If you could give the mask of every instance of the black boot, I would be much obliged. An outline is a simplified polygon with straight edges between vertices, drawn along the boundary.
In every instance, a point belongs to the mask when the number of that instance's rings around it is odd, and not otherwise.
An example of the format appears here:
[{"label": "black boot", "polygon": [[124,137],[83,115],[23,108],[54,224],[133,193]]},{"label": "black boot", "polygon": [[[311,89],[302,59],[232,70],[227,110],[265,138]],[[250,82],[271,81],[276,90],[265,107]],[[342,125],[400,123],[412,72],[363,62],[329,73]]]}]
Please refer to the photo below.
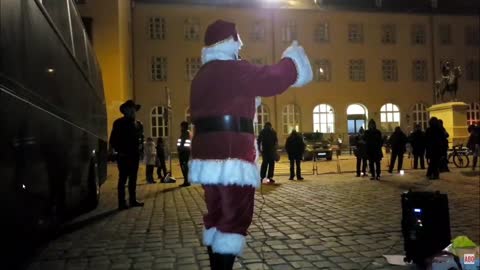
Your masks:
[{"label": "black boot", "polygon": [[207,249],[209,257],[210,264],[211,270],[215,270],[216,269],[215,266],[215,262],[213,252],[211,246],[207,246]]},{"label": "black boot", "polygon": [[215,253],[213,254],[214,258],[214,263],[215,267],[214,270],[232,270],[235,260],[236,256],[235,255],[227,254],[223,254]]}]

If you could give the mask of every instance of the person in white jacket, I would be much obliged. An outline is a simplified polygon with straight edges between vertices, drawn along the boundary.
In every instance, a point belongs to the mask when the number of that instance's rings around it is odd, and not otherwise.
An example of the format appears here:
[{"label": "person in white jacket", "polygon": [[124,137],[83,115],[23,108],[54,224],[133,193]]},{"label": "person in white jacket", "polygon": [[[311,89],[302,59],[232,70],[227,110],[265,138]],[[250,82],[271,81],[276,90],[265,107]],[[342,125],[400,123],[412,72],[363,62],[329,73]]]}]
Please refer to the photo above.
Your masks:
[{"label": "person in white jacket", "polygon": [[152,138],[148,137],[146,141],[144,149],[145,153],[146,174],[146,179],[147,183],[155,183],[153,176],[153,173],[156,161],[156,147],[154,142]]}]

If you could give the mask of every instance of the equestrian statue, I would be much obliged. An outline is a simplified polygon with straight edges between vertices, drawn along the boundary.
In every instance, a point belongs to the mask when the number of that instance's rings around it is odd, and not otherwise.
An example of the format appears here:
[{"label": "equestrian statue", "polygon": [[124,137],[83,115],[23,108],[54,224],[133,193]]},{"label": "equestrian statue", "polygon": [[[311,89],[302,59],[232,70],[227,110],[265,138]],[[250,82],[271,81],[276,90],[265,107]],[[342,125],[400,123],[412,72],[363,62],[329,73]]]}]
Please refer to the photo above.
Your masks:
[{"label": "equestrian statue", "polygon": [[435,97],[437,102],[439,101],[443,102],[445,93],[449,92],[452,98],[452,100],[456,100],[456,95],[458,87],[458,80],[462,74],[461,67],[459,66],[454,67],[450,62],[446,61],[442,67],[442,75],[441,79],[435,82]]}]

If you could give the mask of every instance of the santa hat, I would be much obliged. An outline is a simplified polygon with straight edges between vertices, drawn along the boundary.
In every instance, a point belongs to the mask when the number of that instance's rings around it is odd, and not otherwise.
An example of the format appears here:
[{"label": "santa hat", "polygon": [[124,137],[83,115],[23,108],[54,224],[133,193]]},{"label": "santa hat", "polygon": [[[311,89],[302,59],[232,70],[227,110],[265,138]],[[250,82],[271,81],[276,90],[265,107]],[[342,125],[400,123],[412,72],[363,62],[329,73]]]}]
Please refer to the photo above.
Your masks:
[{"label": "santa hat", "polygon": [[237,32],[236,27],[234,23],[221,20],[217,20],[208,26],[206,31],[204,40],[205,46],[202,50],[202,63],[204,64],[210,61],[217,60],[233,60],[238,57],[238,53],[242,45],[243,45]]}]

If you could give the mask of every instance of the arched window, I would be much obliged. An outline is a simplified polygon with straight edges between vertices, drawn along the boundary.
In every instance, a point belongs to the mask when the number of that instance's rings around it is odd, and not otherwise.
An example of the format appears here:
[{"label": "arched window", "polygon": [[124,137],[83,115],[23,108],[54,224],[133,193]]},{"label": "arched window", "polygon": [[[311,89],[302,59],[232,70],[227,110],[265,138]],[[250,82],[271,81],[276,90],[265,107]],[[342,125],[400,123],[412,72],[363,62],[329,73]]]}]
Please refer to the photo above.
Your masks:
[{"label": "arched window", "polygon": [[152,108],[151,113],[151,137],[154,138],[163,137],[167,137],[169,133],[168,132],[168,112],[166,107],[162,106],[157,106]]},{"label": "arched window", "polygon": [[380,117],[381,127],[386,131],[391,132],[393,131],[395,127],[400,125],[400,113],[399,109],[397,105],[391,103],[387,103],[382,106],[380,110]]},{"label": "arched window", "polygon": [[255,125],[255,134],[258,135],[259,133],[263,128],[265,123],[270,121],[269,112],[268,108],[266,105],[262,104],[261,105],[257,107],[257,121]]},{"label": "arched window", "polygon": [[320,104],[315,107],[313,111],[313,132],[329,133],[333,133],[335,132],[334,127],[334,111],[332,107],[330,105],[326,104]]},{"label": "arched window", "polygon": [[468,125],[477,124],[477,125],[480,124],[480,104],[478,103],[473,102],[469,104],[469,107],[467,113],[467,123]]},{"label": "arched window", "polygon": [[286,135],[290,133],[293,129],[295,129],[299,132],[300,122],[300,112],[298,107],[294,104],[289,104],[285,106],[284,107],[282,113],[282,127],[283,125],[282,131],[284,135]]},{"label": "arched window", "polygon": [[349,134],[353,134],[357,133],[360,129],[360,128],[364,128],[365,130],[366,125],[366,121],[368,117],[368,113],[367,109],[364,105],[360,104],[352,104],[348,106],[347,111],[347,129]]},{"label": "arched window", "polygon": [[429,115],[424,104],[420,103],[413,105],[412,116],[413,124],[416,125],[416,124],[420,125],[423,130],[427,130],[426,129],[428,125]]}]

